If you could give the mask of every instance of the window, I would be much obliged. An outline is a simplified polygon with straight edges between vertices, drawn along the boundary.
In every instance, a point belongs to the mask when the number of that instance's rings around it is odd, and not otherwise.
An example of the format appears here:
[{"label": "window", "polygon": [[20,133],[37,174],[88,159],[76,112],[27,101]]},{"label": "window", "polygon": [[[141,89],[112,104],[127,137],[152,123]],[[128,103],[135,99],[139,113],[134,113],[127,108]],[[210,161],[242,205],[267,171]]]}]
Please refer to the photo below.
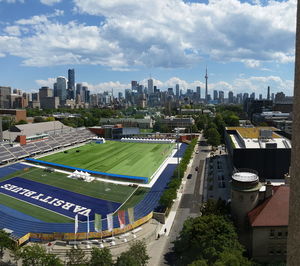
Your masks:
[{"label": "window", "polygon": [[285,232],[285,237],[288,237],[288,231]]},{"label": "window", "polygon": [[271,229],[270,232],[270,238],[273,238],[275,234],[275,230]]},{"label": "window", "polygon": [[277,235],[280,239],[282,236],[282,232],[280,230],[277,234]]}]

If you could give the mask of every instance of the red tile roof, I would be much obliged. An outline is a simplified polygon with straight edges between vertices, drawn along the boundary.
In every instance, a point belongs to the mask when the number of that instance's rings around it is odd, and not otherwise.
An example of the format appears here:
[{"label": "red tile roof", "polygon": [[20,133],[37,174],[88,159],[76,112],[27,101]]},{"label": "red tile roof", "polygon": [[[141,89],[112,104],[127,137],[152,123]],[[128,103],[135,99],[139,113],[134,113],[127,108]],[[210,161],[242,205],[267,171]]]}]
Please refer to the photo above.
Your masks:
[{"label": "red tile roof", "polygon": [[288,226],[289,208],[289,187],[285,185],[281,186],[273,187],[273,195],[264,201],[264,202],[248,213],[248,217],[251,227],[268,226]]}]

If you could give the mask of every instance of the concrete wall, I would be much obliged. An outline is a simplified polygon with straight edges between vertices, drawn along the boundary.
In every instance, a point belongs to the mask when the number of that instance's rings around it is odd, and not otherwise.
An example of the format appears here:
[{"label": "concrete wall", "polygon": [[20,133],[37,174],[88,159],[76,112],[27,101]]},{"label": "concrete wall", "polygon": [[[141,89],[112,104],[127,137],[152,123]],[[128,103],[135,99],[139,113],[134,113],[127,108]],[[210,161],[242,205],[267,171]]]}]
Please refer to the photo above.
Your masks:
[{"label": "concrete wall", "polygon": [[[252,257],[256,260],[262,262],[282,262],[286,260],[286,256],[287,234],[287,225],[282,227],[256,227],[252,228]],[[273,235],[271,235],[271,230],[273,230]]]}]

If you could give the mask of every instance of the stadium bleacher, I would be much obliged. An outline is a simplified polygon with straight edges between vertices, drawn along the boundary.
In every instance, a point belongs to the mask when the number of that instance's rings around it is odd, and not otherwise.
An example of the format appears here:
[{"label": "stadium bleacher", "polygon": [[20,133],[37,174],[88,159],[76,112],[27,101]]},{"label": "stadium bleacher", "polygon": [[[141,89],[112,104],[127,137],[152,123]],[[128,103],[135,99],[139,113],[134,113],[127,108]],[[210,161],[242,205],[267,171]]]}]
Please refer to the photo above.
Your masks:
[{"label": "stadium bleacher", "polygon": [[34,142],[31,142],[21,146],[10,146],[12,145],[7,143],[0,145],[0,164],[4,164],[35,155],[40,153],[44,153],[68,146],[76,144],[85,142],[93,138],[95,135],[88,130],[84,128],[76,129],[72,131],[65,131],[58,134],[49,135],[48,139]]}]

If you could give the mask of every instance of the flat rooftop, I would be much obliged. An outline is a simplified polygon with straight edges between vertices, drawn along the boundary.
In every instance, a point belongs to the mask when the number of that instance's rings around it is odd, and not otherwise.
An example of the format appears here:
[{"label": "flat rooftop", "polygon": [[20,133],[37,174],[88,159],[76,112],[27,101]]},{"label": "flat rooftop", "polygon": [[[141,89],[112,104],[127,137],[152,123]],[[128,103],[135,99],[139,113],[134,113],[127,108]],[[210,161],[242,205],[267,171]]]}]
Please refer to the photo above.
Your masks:
[{"label": "flat rooftop", "polygon": [[[273,127],[226,127],[227,132],[231,140],[232,145],[236,149],[246,148],[251,149],[260,149],[271,148],[272,144],[274,149],[291,149],[291,143],[288,139],[283,137],[276,133],[277,129]],[[269,130],[273,131],[271,138],[260,138],[260,130]],[[234,133],[227,131],[235,131]]]},{"label": "flat rooftop", "polygon": [[235,130],[244,138],[254,139],[258,139],[259,138],[260,130],[271,130],[273,131],[272,138],[282,138],[281,136],[274,132],[275,131],[279,130],[278,129],[274,127],[226,127],[226,130]]}]

